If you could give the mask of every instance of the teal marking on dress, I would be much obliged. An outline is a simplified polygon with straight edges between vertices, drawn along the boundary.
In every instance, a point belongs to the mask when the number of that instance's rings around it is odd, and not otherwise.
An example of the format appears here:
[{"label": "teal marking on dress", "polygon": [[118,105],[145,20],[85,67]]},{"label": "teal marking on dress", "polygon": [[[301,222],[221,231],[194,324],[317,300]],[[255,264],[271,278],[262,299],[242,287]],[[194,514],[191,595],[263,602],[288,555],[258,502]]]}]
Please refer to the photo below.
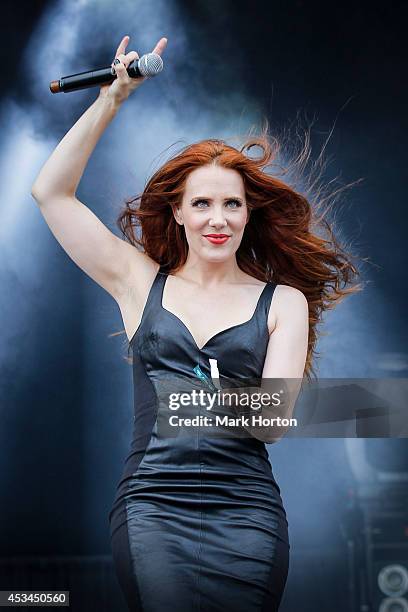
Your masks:
[{"label": "teal marking on dress", "polygon": [[193,370],[198,378],[204,382],[211,390],[217,392],[218,390],[217,388],[208,377],[201,369],[198,363],[193,369]]}]

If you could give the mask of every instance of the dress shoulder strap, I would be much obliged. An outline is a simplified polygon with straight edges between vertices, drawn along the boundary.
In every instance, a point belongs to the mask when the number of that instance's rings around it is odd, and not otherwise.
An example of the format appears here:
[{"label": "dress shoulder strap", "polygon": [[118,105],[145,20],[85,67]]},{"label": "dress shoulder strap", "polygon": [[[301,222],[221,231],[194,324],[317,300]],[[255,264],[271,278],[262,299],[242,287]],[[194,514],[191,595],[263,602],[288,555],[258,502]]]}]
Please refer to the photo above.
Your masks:
[{"label": "dress shoulder strap", "polygon": [[266,317],[266,321],[268,318],[271,304],[272,300],[277,284],[272,281],[268,281],[265,287],[258,305],[259,307],[258,312],[262,313],[262,315]]},{"label": "dress shoulder strap", "polygon": [[166,277],[165,273],[162,272],[162,267],[160,267],[154,279],[148,294],[143,313],[143,317],[150,308],[160,304],[156,301],[161,299],[161,292],[163,283]]}]

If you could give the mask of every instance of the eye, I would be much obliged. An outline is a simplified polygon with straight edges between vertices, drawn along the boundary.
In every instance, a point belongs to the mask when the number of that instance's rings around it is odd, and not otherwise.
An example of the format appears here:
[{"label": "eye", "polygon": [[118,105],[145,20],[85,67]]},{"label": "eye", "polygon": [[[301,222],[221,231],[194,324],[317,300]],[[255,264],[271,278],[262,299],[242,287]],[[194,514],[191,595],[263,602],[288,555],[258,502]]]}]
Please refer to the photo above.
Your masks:
[{"label": "eye", "polygon": [[206,204],[207,204],[207,201],[205,200],[197,200],[192,203],[193,208],[194,207],[202,208],[199,206],[198,205],[203,202]]},{"label": "eye", "polygon": [[[233,203],[237,205],[235,206],[231,207],[233,208],[238,208],[242,206],[242,204],[241,202],[237,200],[232,199],[225,202],[228,204]],[[201,200],[197,200],[192,203],[192,206],[200,208],[203,208],[200,206],[198,206],[198,204],[204,202],[202,203],[208,204],[208,201],[204,199],[199,199]]]}]

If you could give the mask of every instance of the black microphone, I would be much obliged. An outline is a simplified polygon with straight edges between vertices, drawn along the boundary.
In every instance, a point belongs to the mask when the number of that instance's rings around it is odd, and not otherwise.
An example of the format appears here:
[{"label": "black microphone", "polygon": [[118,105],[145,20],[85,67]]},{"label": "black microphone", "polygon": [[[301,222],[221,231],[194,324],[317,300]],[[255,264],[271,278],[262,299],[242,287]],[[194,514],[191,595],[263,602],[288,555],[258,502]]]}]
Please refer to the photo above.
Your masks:
[{"label": "black microphone", "polygon": [[[58,80],[51,81],[49,86],[51,93],[67,92],[74,91],[107,83],[113,82],[117,77],[114,67],[110,66],[63,77]],[[147,76],[154,76],[163,70],[163,61],[160,55],[153,53],[148,53],[137,59],[132,62],[127,69],[128,75],[132,78]]]}]

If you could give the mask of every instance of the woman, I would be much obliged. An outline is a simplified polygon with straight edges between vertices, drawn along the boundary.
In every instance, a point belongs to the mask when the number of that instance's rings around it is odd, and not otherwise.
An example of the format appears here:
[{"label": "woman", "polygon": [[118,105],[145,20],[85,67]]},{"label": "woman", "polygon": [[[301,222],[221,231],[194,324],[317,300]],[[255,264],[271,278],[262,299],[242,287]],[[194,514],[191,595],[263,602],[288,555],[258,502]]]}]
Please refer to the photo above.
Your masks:
[{"label": "woman", "polygon": [[[134,51],[124,54],[130,37],[123,37],[115,55],[116,81],[101,88],[98,98],[59,143],[33,185],[32,194],[52,232],[71,258],[115,299],[121,311],[133,357],[135,420],[132,445],[110,514],[112,551],[118,577],[130,610],[157,612],[168,609],[181,610],[262,612],[278,610],[287,578],[289,545],[288,526],[279,488],[274,479],[264,443],[278,440],[279,430],[249,427],[245,435],[210,435],[202,425],[185,435],[160,435],[159,426],[165,410],[158,399],[160,386],[172,375],[196,384],[206,383],[213,389],[220,380],[302,379],[310,376],[318,316],[332,302],[355,289],[339,290],[340,279],[347,283],[356,270],[334,240],[324,240],[311,232],[312,210],[309,202],[286,184],[262,171],[272,154],[265,137],[251,142],[263,146],[266,154],[257,161],[218,140],[208,140],[190,146],[156,172],[142,193],[140,207],[130,200],[117,221],[127,241],[114,236],[75,195],[85,165],[101,134],[128,97],[146,78],[130,79],[125,68],[139,55]],[[161,55],[168,41],[162,37],[153,51]],[[141,237],[135,237],[135,222],[140,223]]]}]

